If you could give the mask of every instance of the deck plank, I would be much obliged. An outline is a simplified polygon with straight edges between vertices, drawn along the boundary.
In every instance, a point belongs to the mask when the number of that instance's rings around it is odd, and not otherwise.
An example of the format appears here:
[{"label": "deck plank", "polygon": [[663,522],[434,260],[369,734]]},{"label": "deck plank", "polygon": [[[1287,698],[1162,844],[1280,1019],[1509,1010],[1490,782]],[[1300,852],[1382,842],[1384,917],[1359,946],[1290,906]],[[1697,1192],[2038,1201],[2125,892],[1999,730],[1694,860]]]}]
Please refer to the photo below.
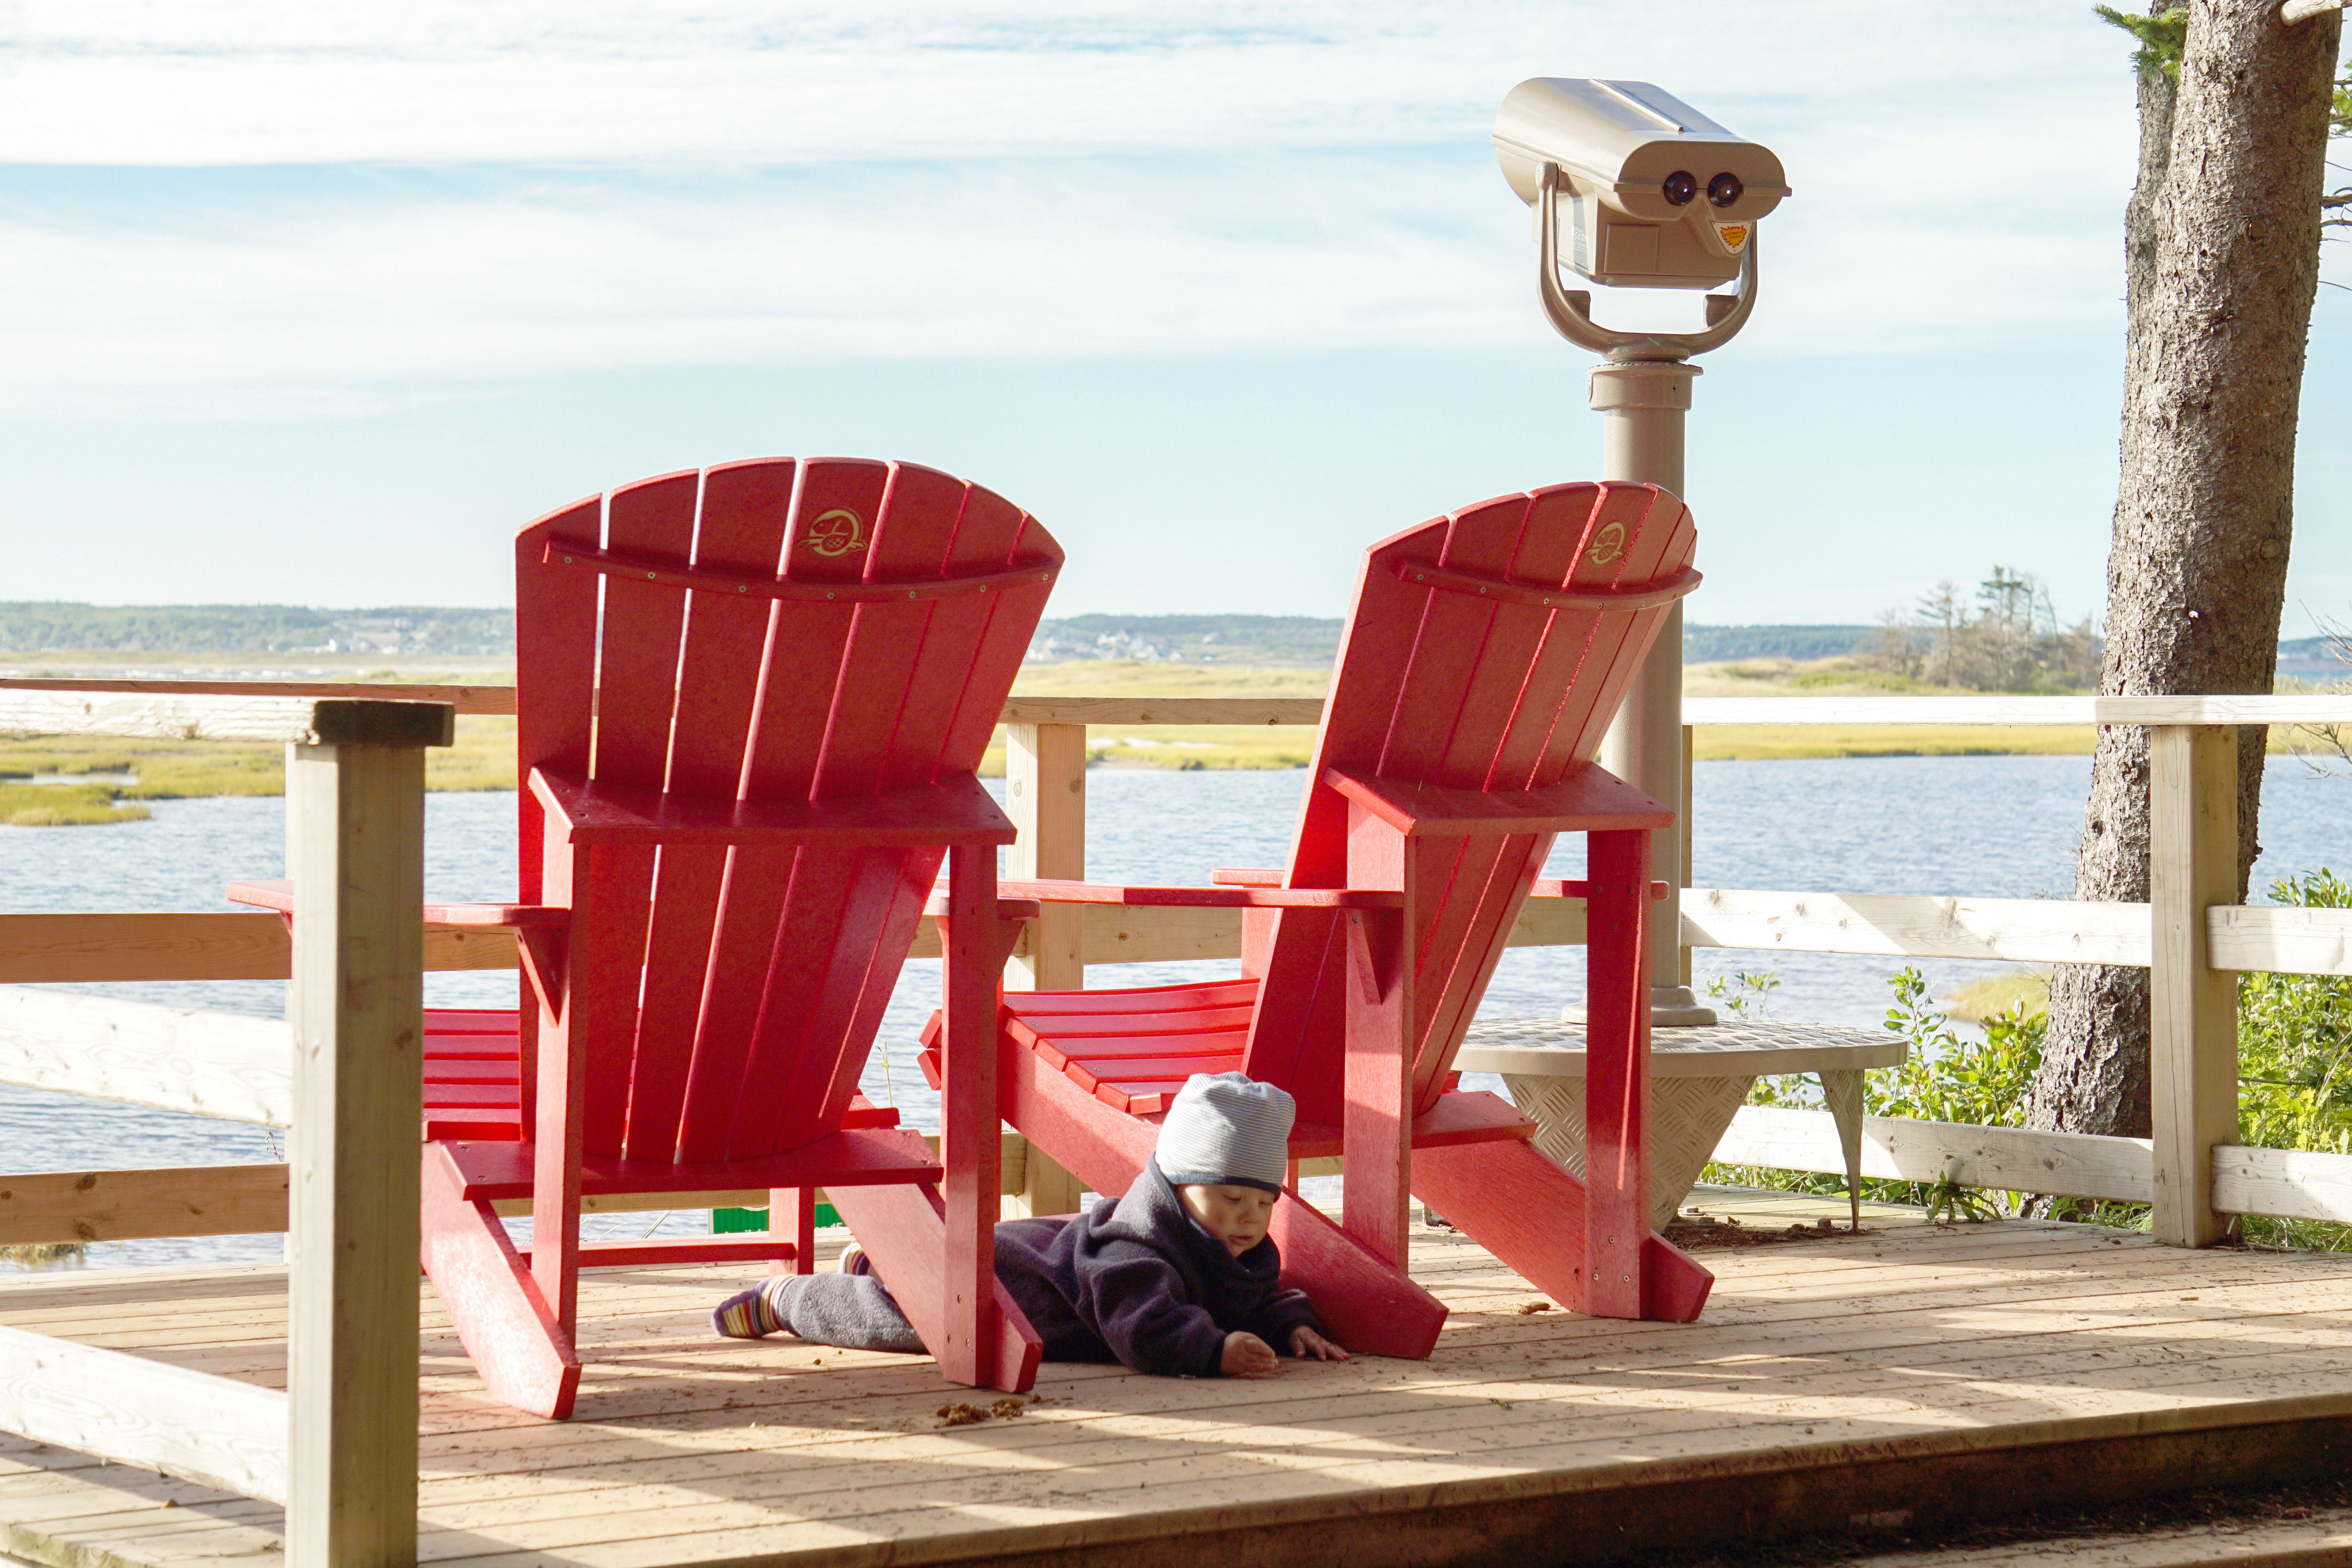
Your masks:
[{"label": "deck plank", "polygon": [[[2352,1267],[2324,1258],[2168,1249],[2089,1227],[2023,1222],[1947,1228],[1887,1223],[1873,1235],[1707,1253],[1721,1279],[1705,1321],[1692,1327],[1517,1312],[1540,1298],[1457,1234],[1415,1229],[1415,1271],[1456,1313],[1429,1362],[1298,1365],[1265,1384],[1140,1378],[1114,1368],[1048,1366],[1028,1414],[944,1429],[932,1412],[958,1397],[925,1361],[772,1342],[715,1342],[702,1321],[711,1300],[738,1282],[725,1266],[592,1272],[583,1280],[582,1340],[590,1367],[573,1423],[542,1423],[487,1401],[428,1290],[423,1295],[421,1553],[437,1565],[646,1568],[751,1562],[975,1561],[1007,1550],[1064,1549],[1104,1562],[1157,1538],[1245,1523],[1359,1520],[1372,1565],[1401,1510],[1445,1498],[1534,1499],[1871,1454],[1958,1452],[2207,1425],[2352,1417]],[[0,1550],[42,1561],[176,1566],[275,1561],[278,1511],[268,1506],[0,1436]],[[0,1322],[276,1386],[284,1372],[282,1268],[47,1275],[0,1284]]]}]

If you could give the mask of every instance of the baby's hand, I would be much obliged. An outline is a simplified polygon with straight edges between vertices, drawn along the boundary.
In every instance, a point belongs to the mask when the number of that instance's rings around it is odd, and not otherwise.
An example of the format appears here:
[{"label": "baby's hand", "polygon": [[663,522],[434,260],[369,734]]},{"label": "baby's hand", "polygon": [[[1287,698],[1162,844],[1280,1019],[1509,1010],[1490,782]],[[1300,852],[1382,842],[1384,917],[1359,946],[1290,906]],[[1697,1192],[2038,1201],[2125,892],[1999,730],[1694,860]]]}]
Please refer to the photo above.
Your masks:
[{"label": "baby's hand", "polygon": [[1290,1336],[1291,1353],[1299,1358],[1346,1361],[1350,1358],[1345,1350],[1307,1325],[1301,1324],[1294,1328]]},{"label": "baby's hand", "polygon": [[1262,1377],[1275,1375],[1279,1370],[1279,1361],[1272,1348],[1257,1336],[1244,1331],[1233,1331],[1224,1338],[1220,1368],[1223,1375],[1231,1377]]}]

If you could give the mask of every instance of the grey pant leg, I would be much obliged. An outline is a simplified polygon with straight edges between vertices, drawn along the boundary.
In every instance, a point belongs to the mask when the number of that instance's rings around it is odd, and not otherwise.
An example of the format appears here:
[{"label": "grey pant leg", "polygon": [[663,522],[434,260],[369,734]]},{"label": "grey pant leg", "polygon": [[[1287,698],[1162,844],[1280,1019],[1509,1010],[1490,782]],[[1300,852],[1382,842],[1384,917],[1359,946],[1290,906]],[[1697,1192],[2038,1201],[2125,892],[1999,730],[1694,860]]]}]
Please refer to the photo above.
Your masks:
[{"label": "grey pant leg", "polygon": [[878,1279],[865,1273],[845,1275],[836,1273],[791,1277],[778,1292],[777,1306],[788,1330],[804,1341],[843,1348],[919,1354],[927,1353],[923,1343]]}]

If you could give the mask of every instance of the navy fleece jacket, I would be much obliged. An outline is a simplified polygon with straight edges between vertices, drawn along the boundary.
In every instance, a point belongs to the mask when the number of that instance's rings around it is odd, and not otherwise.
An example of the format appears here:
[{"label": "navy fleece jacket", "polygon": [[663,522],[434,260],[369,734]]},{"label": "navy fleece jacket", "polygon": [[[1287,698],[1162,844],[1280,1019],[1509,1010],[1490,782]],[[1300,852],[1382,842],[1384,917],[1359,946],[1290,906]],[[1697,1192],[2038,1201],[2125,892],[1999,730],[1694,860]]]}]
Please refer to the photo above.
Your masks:
[{"label": "navy fleece jacket", "polygon": [[1043,1339],[1045,1361],[1119,1363],[1138,1372],[1208,1377],[1220,1374],[1224,1337],[1231,1331],[1249,1331],[1286,1355],[1291,1331],[1301,1324],[1323,1331],[1304,1292],[1279,1286],[1280,1255],[1269,1237],[1236,1258],[1192,1221],[1174,1189],[1156,1164],[1148,1164],[1123,1198],[1103,1198],[1087,1215],[1002,1222],[995,1229],[995,1274]]}]

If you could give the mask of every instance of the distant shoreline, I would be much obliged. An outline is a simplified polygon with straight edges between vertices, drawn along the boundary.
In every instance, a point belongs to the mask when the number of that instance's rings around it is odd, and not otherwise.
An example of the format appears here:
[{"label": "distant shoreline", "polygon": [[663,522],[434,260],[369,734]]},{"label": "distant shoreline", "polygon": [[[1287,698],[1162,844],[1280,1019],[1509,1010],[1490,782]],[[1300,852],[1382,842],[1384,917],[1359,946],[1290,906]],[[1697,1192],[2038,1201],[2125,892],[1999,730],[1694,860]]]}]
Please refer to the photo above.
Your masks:
[{"label": "distant shoreline", "polygon": [[[282,794],[282,758],[274,749],[222,743],[0,738],[0,826],[81,826],[135,820],[152,800]],[[2097,736],[2093,727],[1848,725],[1821,726],[1700,726],[1694,731],[1695,762],[1862,758],[2091,754]],[[495,659],[365,655],[259,661],[236,656],[143,653],[42,657],[22,673],[101,679],[332,679],[478,685],[511,682],[511,665]],[[1089,659],[1023,668],[1015,696],[1116,699],[1321,697],[1328,686],[1328,670],[1316,666],[1204,665],[1146,659]],[[1316,735],[1311,726],[1167,726],[1134,724],[1088,726],[1088,767],[1177,771],[1282,771],[1307,767]],[[1747,660],[1686,667],[1685,692],[1699,697],[1892,695],[1884,677],[1835,661]],[[462,716],[456,746],[427,752],[427,788],[436,793],[515,788],[512,718]],[[982,763],[982,776],[1003,776],[1005,743],[1000,732]],[[2272,750],[2284,752],[2285,733],[2273,732]]]}]

